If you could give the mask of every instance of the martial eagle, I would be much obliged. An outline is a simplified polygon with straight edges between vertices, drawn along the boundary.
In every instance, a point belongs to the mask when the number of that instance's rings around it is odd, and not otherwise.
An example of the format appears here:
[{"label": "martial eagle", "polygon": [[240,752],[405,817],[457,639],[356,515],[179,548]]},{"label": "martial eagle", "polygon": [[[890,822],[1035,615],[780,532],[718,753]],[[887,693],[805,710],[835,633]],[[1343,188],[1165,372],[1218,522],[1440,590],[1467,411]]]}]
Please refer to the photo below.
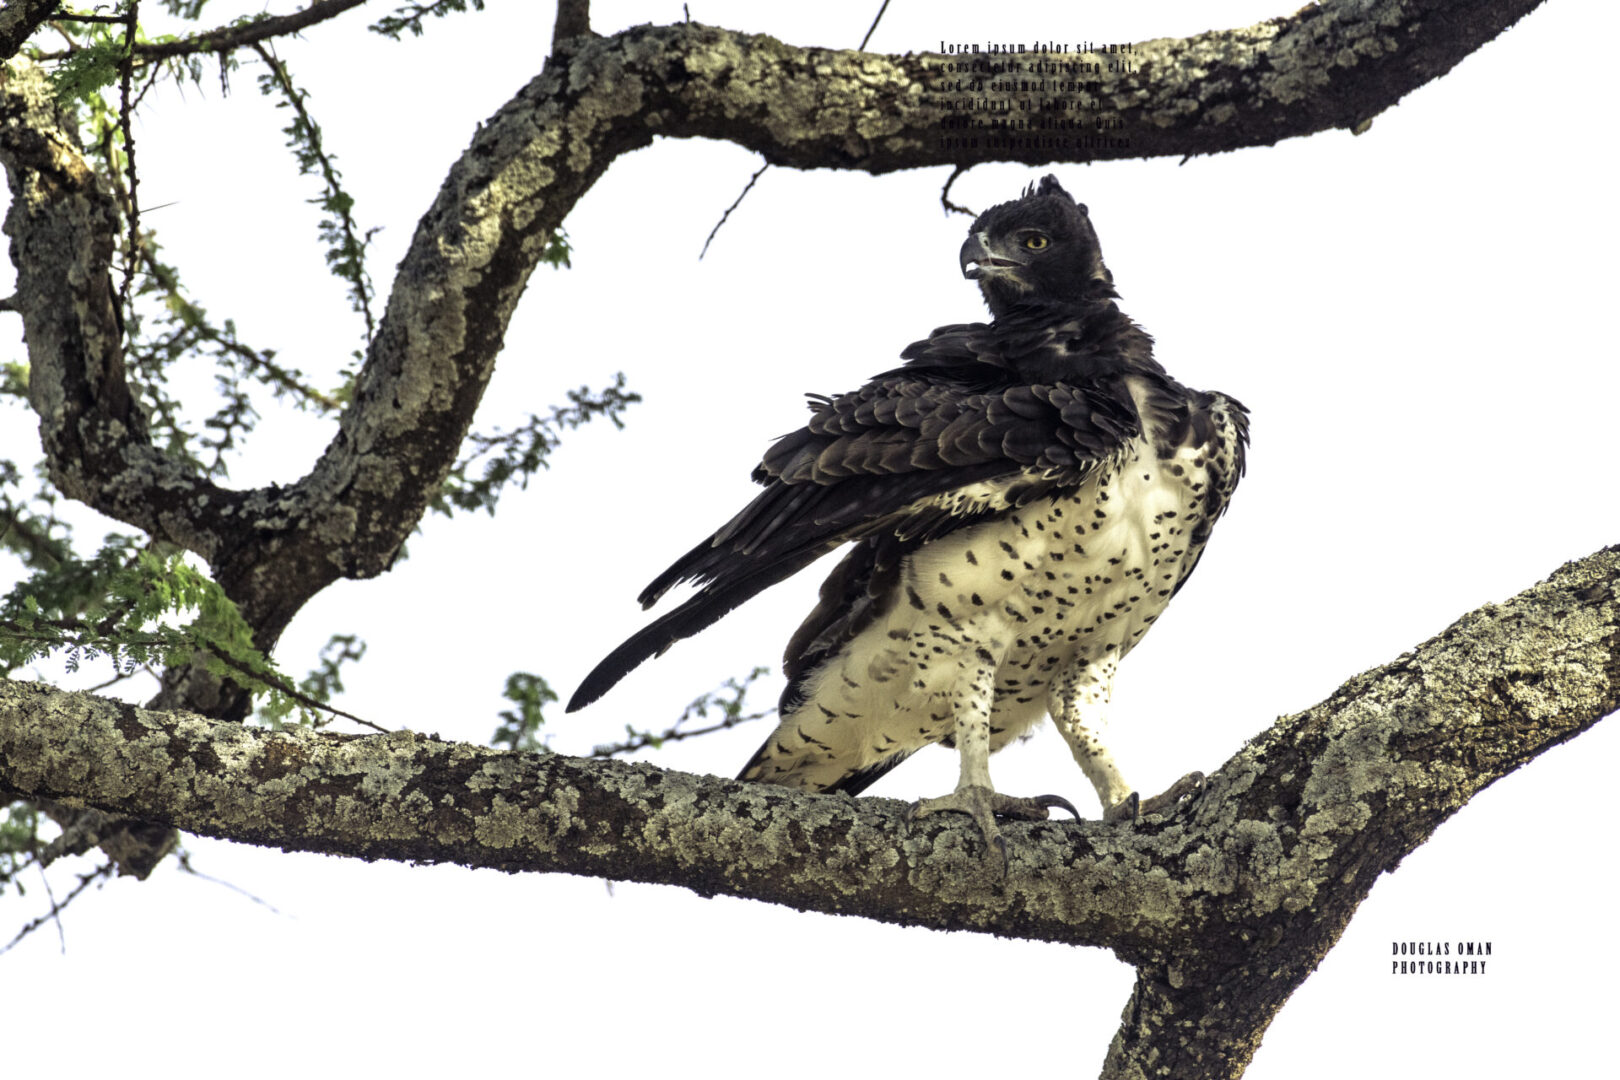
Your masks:
[{"label": "martial eagle", "polygon": [[1087,211],[1049,175],[1019,199],[996,206],[975,220],[959,256],[964,276],[977,281],[995,321],[944,326],[901,352],[903,363],[848,394],[811,398],[809,423],[772,445],[752,475],[764,492],[652,582],[639,597],[649,607],[679,581],[698,584],[695,595],[627,640],[591,671],[569,704],[570,712],[597,699],[633,668],[843,544],[853,545],[821,587],[819,602],[787,644],[779,723],[738,777],[814,791],[858,793],[920,748],[941,741],[960,753],[960,780],[953,794],[916,803],[914,814],[956,809],[973,816],[987,840],[1000,841],[993,816],[1044,817],[1060,797],[1011,798],[993,791],[987,758],[1050,714],[1112,820],[1163,809],[1198,785],[1196,773],[1155,799],[1139,801],[1100,740],[1115,671],[1190,574],[1243,471],[1248,414],[1232,397],[1184,388],[1153,359],[1151,337],[1122,312]]}]

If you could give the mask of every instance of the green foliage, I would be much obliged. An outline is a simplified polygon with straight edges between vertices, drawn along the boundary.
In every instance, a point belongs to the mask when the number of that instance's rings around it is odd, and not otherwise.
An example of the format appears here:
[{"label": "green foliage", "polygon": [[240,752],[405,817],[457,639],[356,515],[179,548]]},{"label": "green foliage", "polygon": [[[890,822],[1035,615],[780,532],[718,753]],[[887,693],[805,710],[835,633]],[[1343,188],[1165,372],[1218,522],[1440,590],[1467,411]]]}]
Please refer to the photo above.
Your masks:
[{"label": "green foliage", "polygon": [[202,10],[209,0],[162,0],[162,6],[172,15],[193,21],[199,18]]},{"label": "green foliage", "polygon": [[50,76],[59,100],[90,102],[99,96],[101,90],[117,82],[128,54],[122,29],[105,24],[86,24],[84,36],[73,51],[58,65]]},{"label": "green foliage", "polygon": [[541,260],[556,269],[571,268],[571,261],[570,257],[572,249],[565,230],[558,228],[548,238],[545,249],[541,255]]},{"label": "green foliage", "polygon": [[502,696],[517,708],[504,710],[498,714],[501,722],[491,737],[491,745],[521,752],[549,754],[549,749],[540,737],[539,732],[545,721],[542,715],[542,706],[559,701],[558,697],[544,678],[525,672],[517,672],[508,677]]},{"label": "green foliage", "polygon": [[[662,732],[640,730],[629,724],[625,726],[626,738],[618,743],[597,745],[590,756],[599,757],[615,756],[647,748],[658,749],[668,742],[676,742],[726,729],[774,715],[776,710],[769,707],[751,712],[747,710],[747,694],[757,680],[770,674],[770,667],[756,666],[743,679],[730,678],[717,689],[700,695],[687,705],[680,717]],[[705,727],[689,727],[693,721],[710,719],[712,711],[719,716]]]},{"label": "green foliage", "polygon": [[[299,369],[277,362],[275,350],[255,348],[241,341],[232,319],[215,324],[204,308],[189,298],[176,268],[162,261],[156,239],[146,233],[141,254],[147,272],[141,276],[134,296],[150,317],[131,316],[125,321],[130,337],[127,357],[132,383],[146,409],[152,436],[170,455],[185,458],[211,479],[227,475],[227,457],[253,429],[259,416],[250,396],[255,386],[268,389],[272,397],[301,410],[333,415],[341,406],[337,391],[322,391]],[[203,433],[192,432],[184,421],[182,406],[167,393],[168,371],[179,361],[196,355],[212,359],[220,405],[203,423]],[[342,374],[346,385],[354,376],[346,370]]]},{"label": "green foliage", "polygon": [[[279,361],[275,351],[243,341],[232,319],[216,320],[183,284],[178,268],[165,261],[156,235],[142,224],[134,195],[132,110],[160,79],[202,81],[204,52],[154,62],[130,52],[129,43],[172,42],[120,24],[64,21],[56,27],[70,44],[53,68],[54,87],[63,100],[77,102],[88,156],[117,198],[126,223],[118,232],[127,372],[154,445],[209,479],[221,479],[255,427],[265,399],[331,416],[350,403],[361,352],[326,390],[304,372]],[[219,587],[171,546],[120,533],[108,536],[93,557],[76,552],[70,526],[55,513],[59,495],[38,467],[39,488],[25,494],[25,471],[12,461],[0,461],[0,549],[20,559],[28,576],[0,601],[0,673],[54,657],[74,670],[89,662],[110,662],[116,679],[159,665],[198,663],[260,695],[259,720],[276,725],[343,691],[342,668],[364,656],[365,645],[352,635],[333,635],[310,673],[294,686],[253,646],[249,629]],[[619,374],[607,390],[571,390],[567,401],[511,430],[473,436],[433,506],[443,514],[480,507],[492,513],[506,484],[525,485],[559,443],[561,433],[601,416],[622,428],[622,410],[639,400]],[[291,115],[283,131],[301,175],[318,178],[319,237],[330,272],[346,283],[350,303],[365,319],[367,340],[374,336],[373,289],[364,261],[372,235],[355,224],[354,203],[309,107],[309,93],[296,85],[287,67],[265,45],[252,47],[265,64],[257,86]],[[557,698],[541,677],[519,672],[509,679],[496,744],[541,751],[541,708]],[[435,0],[401,5],[371,28],[394,39],[424,33],[426,20],[484,8],[483,0]],[[201,358],[213,366],[217,399],[210,412],[171,394],[170,375],[178,363]],[[0,403],[27,401],[28,365],[18,360],[0,365]],[[570,267],[572,247],[560,227],[547,238],[541,259],[555,268]],[[160,0],[170,16],[196,21],[207,0]],[[239,67],[239,49],[217,58],[222,78]],[[260,13],[229,22],[236,28],[268,17]],[[118,14],[131,10],[126,0],[98,10]],[[133,87],[132,100],[119,100],[119,85]]]},{"label": "green foliage", "polygon": [[37,494],[31,498],[15,499],[12,492],[22,484],[22,473],[12,461],[0,460],[0,548],[19,558],[27,569],[40,570],[60,567],[71,562],[73,554],[69,540],[70,530],[54,513],[56,496],[53,490],[43,484]]},{"label": "green foliage", "polygon": [[[87,560],[75,559],[69,549],[54,553],[61,557],[42,561],[31,577],[16,585],[0,603],[0,620],[33,619],[40,618],[77,621],[94,611],[109,596],[114,576],[120,574],[131,560],[140,543],[133,536],[111,533],[96,556]],[[34,657],[34,651],[8,653],[8,647],[19,651],[23,646],[7,642],[4,629],[0,629],[0,674],[7,674]]]},{"label": "green foliage", "polygon": [[342,187],[334,156],[324,149],[321,129],[307,108],[309,93],[295,86],[286,65],[262,46],[257,49],[270,70],[258,76],[261,94],[281,97],[276,107],[291,110],[292,118],[283,131],[298,163],[299,175],[318,175],[323,179],[322,195],[310,200],[326,213],[319,224],[319,235],[326,248],[325,259],[333,275],[347,283],[352,308],[364,317],[368,342],[376,333],[370,306],[374,288],[365,267],[365,254],[376,229],[360,233],[353,217],[354,198]]},{"label": "green foliage", "polygon": [[464,12],[470,6],[475,10],[482,11],[484,7],[484,0],[433,0],[428,3],[410,3],[397,8],[393,14],[384,17],[370,27],[372,31],[398,40],[403,32],[408,30],[413,36],[421,36],[425,31],[424,22],[429,17],[442,18],[449,14]]},{"label": "green foliage", "polygon": [[[253,644],[251,631],[233,603],[213,581],[185,560],[184,553],[165,544],[142,544],[132,536],[112,534],[91,560],[71,559],[35,573],[12,589],[0,603],[0,676],[49,657],[59,657],[71,673],[87,662],[109,660],[115,677],[128,677],[143,668],[199,663],[216,676],[231,680],[254,694],[269,696],[269,709],[287,713],[298,707],[309,720],[316,719],[304,699]],[[186,614],[190,621],[175,625]]]},{"label": "green foliage", "polygon": [[[148,36],[138,23],[131,38],[127,24],[105,23],[83,23],[72,20],[52,24],[72,42],[72,47],[51,73],[52,84],[61,102],[83,102],[102,108],[108,107],[100,92],[119,81],[126,66],[131,66],[132,52],[129,45],[167,44],[176,40],[173,35]],[[161,62],[163,67],[172,72],[195,70],[194,78],[200,74],[200,67],[179,62],[177,58]],[[121,3],[113,14],[121,18],[129,12],[129,5]]]},{"label": "green foliage", "polygon": [[300,684],[300,689],[322,703],[345,691],[340,672],[343,664],[349,662],[357,662],[365,656],[366,644],[353,634],[334,634],[320,652],[318,665]]},{"label": "green foliage", "polygon": [[27,866],[40,846],[39,832],[42,816],[34,804],[18,801],[0,809],[0,894],[8,884],[14,886],[21,896],[24,891],[21,882],[17,880],[19,872]]},{"label": "green foliage", "polygon": [[0,396],[9,396],[26,400],[28,389],[29,365],[22,361],[9,361],[0,364]]},{"label": "green foliage", "polygon": [[300,711],[300,719],[308,721],[311,716],[307,705],[312,702],[324,704],[345,690],[340,671],[344,663],[361,661],[366,651],[366,643],[353,634],[334,634],[320,651],[317,666],[299,682],[298,689],[306,701],[300,702],[284,694],[270,696],[266,704],[257,711],[257,719],[277,730],[285,725],[287,716],[297,707]]},{"label": "green foliage", "polygon": [[[574,429],[598,417],[605,417],[622,430],[621,414],[629,405],[641,401],[640,394],[626,391],[624,373],[617,373],[613,385],[596,394],[586,387],[568,391],[569,406],[553,406],[549,416],[531,415],[526,423],[513,431],[469,434],[467,444],[471,452],[456,463],[430,507],[448,517],[456,510],[484,509],[493,514],[502,489],[511,481],[525,487],[530,476],[547,465],[548,454],[560,444],[560,431]],[[482,475],[469,479],[478,462],[483,462]]]}]

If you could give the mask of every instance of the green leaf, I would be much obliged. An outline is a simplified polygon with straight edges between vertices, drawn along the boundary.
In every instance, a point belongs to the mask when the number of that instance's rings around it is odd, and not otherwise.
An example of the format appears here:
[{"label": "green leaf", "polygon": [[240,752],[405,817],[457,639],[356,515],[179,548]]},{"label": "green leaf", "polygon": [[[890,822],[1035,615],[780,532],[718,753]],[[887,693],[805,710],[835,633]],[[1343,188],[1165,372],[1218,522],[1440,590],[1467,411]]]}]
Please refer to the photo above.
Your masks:
[{"label": "green leaf", "polygon": [[538,753],[550,753],[549,749],[538,735],[544,723],[542,712],[543,706],[560,700],[544,678],[525,672],[517,672],[508,677],[503,694],[505,699],[514,703],[516,708],[499,712],[500,723],[491,738],[491,745],[521,752]]}]

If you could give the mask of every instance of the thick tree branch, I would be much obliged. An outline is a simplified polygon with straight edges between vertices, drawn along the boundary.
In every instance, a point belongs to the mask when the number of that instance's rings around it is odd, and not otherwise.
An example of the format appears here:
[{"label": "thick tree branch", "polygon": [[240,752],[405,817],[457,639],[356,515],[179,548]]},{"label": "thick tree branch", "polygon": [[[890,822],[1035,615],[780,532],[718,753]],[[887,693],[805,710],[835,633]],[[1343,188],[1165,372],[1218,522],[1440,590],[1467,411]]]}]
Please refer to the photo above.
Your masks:
[{"label": "thick tree branch", "polygon": [[1568,565],[1508,603],[1483,607],[1390,664],[1352,679],[1321,705],[1279,721],[1242,749],[1175,816],[1127,825],[1060,822],[1005,826],[1013,852],[1005,881],[970,824],[944,815],[907,827],[899,802],[815,795],[616,762],[504,753],[403,732],[369,737],[266,731],[16,682],[0,683],[0,788],[250,843],[335,854],[652,881],[886,921],[1108,947],[1138,968],[1138,986],[1104,1076],[1237,1076],[1276,1010],[1332,946],[1368,889],[1481,789],[1620,706],[1620,546]]},{"label": "thick tree branch", "polygon": [[15,55],[25,42],[39,26],[47,22],[60,6],[60,0],[10,0],[0,11],[0,60],[8,59]]},{"label": "thick tree branch", "polygon": [[[53,481],[61,491],[112,516],[209,556],[220,545],[218,507],[233,506],[239,498],[205,480],[152,445],[126,379],[116,295],[111,278],[111,258],[120,221],[115,203],[82,155],[71,114],[64,111],[39,68],[20,59],[7,62],[0,85],[0,159],[5,163],[13,201],[5,223],[18,276],[17,297],[30,359],[29,399],[40,418],[42,440]],[[210,511],[191,516],[191,501]]]}]

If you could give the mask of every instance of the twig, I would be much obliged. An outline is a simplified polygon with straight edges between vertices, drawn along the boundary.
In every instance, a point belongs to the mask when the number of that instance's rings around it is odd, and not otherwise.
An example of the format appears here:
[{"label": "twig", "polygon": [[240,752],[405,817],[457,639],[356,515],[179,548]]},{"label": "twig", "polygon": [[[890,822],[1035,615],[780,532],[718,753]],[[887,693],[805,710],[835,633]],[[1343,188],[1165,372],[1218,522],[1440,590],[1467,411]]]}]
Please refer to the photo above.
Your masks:
[{"label": "twig", "polygon": [[971,211],[950,201],[948,195],[957,178],[965,173],[970,166],[958,164],[954,168],[952,173],[945,184],[940,198],[944,212],[948,215],[953,212],[961,213],[971,217],[977,216]]},{"label": "twig", "polygon": [[211,653],[228,667],[272,687],[280,693],[305,707],[326,712],[349,720],[383,734],[391,733],[390,729],[381,726],[330,705],[303,693],[289,683],[276,679],[273,674],[255,672],[250,666],[218,651]]},{"label": "twig", "polygon": [[119,671],[111,678],[102,683],[87,688],[86,692],[94,694],[99,693],[109,688],[135,676],[138,671],[150,673],[150,667],[142,664],[138,669],[134,669],[128,672]]},{"label": "twig", "polygon": [[283,914],[277,907],[262,898],[232,883],[202,872],[193,867],[190,861],[190,853],[182,850],[176,856],[180,869],[184,872],[203,880],[229,889],[257,904],[263,906],[276,915]]},{"label": "twig", "polygon": [[138,198],[138,177],[135,160],[135,143],[131,119],[134,60],[133,52],[138,28],[139,0],[132,0],[125,16],[124,56],[120,63],[120,97],[119,122],[124,141],[125,164],[128,181],[126,213],[129,223],[128,248],[118,299],[118,309],[120,314],[129,308],[131,296],[130,292],[139,260],[140,237],[139,230],[140,212]]},{"label": "twig", "polygon": [[[318,127],[304,106],[304,95],[294,86],[285,66],[263,43],[255,42],[252,47],[268,66],[288,105],[294,112],[308,134],[308,144],[320,168],[323,181],[329,193],[343,193],[337,171],[321,142]],[[346,244],[356,255],[356,273],[353,279],[344,278],[353,288],[353,294],[366,325],[366,338],[368,342],[375,338],[375,321],[370,307],[371,291],[363,263],[363,257],[366,244],[356,237],[356,226],[347,206],[333,206],[330,196],[322,207],[339,218]]]},{"label": "twig", "polygon": [[[771,165],[767,161],[750,179],[734,202],[728,207],[707,238],[698,258],[702,260],[718,232],[753,187],[759,178]],[[881,6],[856,51],[864,51],[888,7],[889,0],[884,0]],[[690,22],[690,13],[684,3],[682,8],[686,15],[686,21]],[[559,6],[558,25],[561,26],[562,10]]]},{"label": "twig", "polygon": [[866,47],[889,5],[889,0],[884,0],[871,25],[857,48],[857,51],[865,51]]},{"label": "twig", "polygon": [[[78,619],[54,619],[35,617],[31,624],[80,635],[73,640],[36,632],[13,620],[0,620],[0,631],[13,640],[58,646],[105,649],[93,639],[109,636],[111,629],[90,626]],[[207,649],[209,653],[227,667],[278,692],[295,702],[308,708],[346,719],[386,735],[390,730],[307,695],[272,671],[256,671],[249,664],[216,649]],[[128,635],[115,644],[168,648],[175,644],[172,640],[157,635]],[[86,640],[84,636],[88,630],[91,640]]]},{"label": "twig", "polygon": [[600,745],[594,748],[588,756],[596,758],[606,758],[669,742],[677,742],[727,729],[774,715],[774,708],[751,714],[730,716],[718,723],[704,728],[689,730],[680,730],[680,721],[662,733],[656,735],[650,732],[633,732],[630,738],[618,743]]},{"label": "twig", "polygon": [[21,518],[22,506],[11,501],[9,497],[0,494],[0,508],[5,512],[5,524],[0,529],[0,543],[14,533],[27,548],[32,558],[36,560],[47,560],[55,567],[60,567],[65,553],[60,542],[52,539],[47,530],[43,535]]},{"label": "twig", "polygon": [[770,166],[768,162],[755,172],[735,201],[727,209],[714,227],[706,240],[699,257],[701,261],[719,230],[726,222],[733,211],[737,208],[760,177]]},{"label": "twig", "polygon": [[224,54],[238,48],[299,31],[334,17],[363,4],[367,0],[317,0],[306,8],[288,15],[270,17],[242,25],[230,25],[174,42],[138,44],[134,54],[147,59],[164,59],[201,53]]},{"label": "twig", "polygon": [[66,951],[65,940],[65,931],[58,914],[59,910],[49,876],[42,866],[40,870],[41,877],[48,899],[51,903],[52,907],[51,919],[55,924],[58,931],[60,952],[64,955]]},{"label": "twig", "polygon": [[[60,903],[53,900],[51,910],[44,915],[37,917],[22,927],[10,942],[0,949],[0,956],[9,951],[30,934],[48,921],[53,920],[92,883],[99,878],[109,877],[114,869],[114,863],[108,862],[94,871],[80,876],[80,882]],[[65,938],[63,946],[65,952]]]}]

